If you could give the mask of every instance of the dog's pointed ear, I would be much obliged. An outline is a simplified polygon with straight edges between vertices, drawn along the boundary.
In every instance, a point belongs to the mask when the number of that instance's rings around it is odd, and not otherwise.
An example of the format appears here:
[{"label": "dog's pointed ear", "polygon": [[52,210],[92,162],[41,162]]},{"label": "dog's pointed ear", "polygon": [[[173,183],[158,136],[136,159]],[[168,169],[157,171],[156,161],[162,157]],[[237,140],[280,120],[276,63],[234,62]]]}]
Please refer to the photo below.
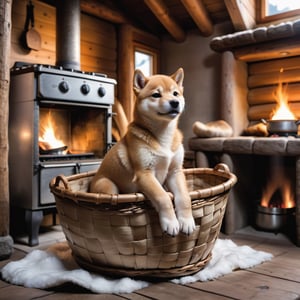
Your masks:
[{"label": "dog's pointed ear", "polygon": [[139,93],[139,91],[145,87],[147,80],[145,76],[142,72],[141,70],[137,69],[134,73],[133,85],[135,93]]},{"label": "dog's pointed ear", "polygon": [[183,68],[179,68],[175,73],[171,75],[171,79],[172,77],[173,79],[178,85],[178,86],[183,88],[183,84],[184,74]]}]

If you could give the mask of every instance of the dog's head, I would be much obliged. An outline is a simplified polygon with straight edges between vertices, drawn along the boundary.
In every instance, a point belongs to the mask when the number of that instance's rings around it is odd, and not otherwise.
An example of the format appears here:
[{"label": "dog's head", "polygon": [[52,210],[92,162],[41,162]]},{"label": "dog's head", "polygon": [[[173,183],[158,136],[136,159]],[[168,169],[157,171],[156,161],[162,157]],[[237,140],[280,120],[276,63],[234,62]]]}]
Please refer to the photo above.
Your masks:
[{"label": "dog's head", "polygon": [[134,91],[137,97],[136,108],[137,111],[154,119],[161,119],[169,121],[179,116],[183,111],[185,103],[183,95],[183,83],[184,73],[182,68],[179,68],[175,73],[170,76],[162,75],[154,75],[147,78],[140,70],[136,70],[134,74]]}]

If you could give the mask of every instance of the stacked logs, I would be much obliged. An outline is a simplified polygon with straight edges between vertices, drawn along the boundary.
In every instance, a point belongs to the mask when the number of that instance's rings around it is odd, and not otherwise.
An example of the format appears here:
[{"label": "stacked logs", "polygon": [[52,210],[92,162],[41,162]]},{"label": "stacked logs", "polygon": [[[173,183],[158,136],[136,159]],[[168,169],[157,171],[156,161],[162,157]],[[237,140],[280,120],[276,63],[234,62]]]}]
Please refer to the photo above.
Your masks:
[{"label": "stacked logs", "polygon": [[298,120],[300,117],[300,57],[292,57],[266,61],[249,63],[248,68],[248,102],[249,106],[248,113],[248,117],[249,121],[254,121],[259,120],[262,118],[266,119],[270,118],[270,115],[277,105],[275,94],[279,84],[281,82],[283,86],[283,90],[287,93],[288,102],[290,110],[294,113]]}]

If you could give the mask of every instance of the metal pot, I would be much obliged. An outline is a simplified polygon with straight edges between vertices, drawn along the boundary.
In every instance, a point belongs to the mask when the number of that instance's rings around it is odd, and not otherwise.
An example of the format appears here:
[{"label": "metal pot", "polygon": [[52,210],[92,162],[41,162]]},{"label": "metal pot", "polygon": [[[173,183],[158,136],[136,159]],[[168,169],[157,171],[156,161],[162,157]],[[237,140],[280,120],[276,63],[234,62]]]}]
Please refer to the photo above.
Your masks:
[{"label": "metal pot", "polygon": [[295,208],[290,208],[268,207],[264,207],[260,205],[258,205],[257,210],[256,220],[256,224],[259,228],[263,229],[277,232],[278,231],[287,225],[288,221],[288,218],[295,212]]},{"label": "metal pot", "polygon": [[265,124],[266,124],[269,134],[288,134],[297,135],[298,131],[298,125],[300,124],[300,120],[269,120],[261,119],[261,121]]}]

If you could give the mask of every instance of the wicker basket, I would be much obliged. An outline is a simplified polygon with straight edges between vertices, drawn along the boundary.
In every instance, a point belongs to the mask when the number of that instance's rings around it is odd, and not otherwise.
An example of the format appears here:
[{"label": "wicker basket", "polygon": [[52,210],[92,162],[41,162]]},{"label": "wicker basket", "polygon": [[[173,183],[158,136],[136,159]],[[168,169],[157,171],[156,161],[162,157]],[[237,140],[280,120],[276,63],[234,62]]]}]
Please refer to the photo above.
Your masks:
[{"label": "wicker basket", "polygon": [[202,269],[211,257],[211,251],[218,236],[225,210],[230,189],[236,182],[236,176],[230,173],[228,167],[223,164],[219,164],[213,169],[206,168],[184,169],[192,203],[193,214],[196,224],[196,230],[188,236],[181,233],[175,237],[168,236],[161,231],[158,215],[150,203],[141,193],[131,194],[119,194],[115,195],[88,193],[89,183],[96,172],[91,172],[73,175],[68,177],[58,176],[51,181],[50,188],[56,199],[57,209],[62,227],[75,259],[83,268],[96,272],[115,276],[152,277],[169,278],[182,276],[194,273]]}]

